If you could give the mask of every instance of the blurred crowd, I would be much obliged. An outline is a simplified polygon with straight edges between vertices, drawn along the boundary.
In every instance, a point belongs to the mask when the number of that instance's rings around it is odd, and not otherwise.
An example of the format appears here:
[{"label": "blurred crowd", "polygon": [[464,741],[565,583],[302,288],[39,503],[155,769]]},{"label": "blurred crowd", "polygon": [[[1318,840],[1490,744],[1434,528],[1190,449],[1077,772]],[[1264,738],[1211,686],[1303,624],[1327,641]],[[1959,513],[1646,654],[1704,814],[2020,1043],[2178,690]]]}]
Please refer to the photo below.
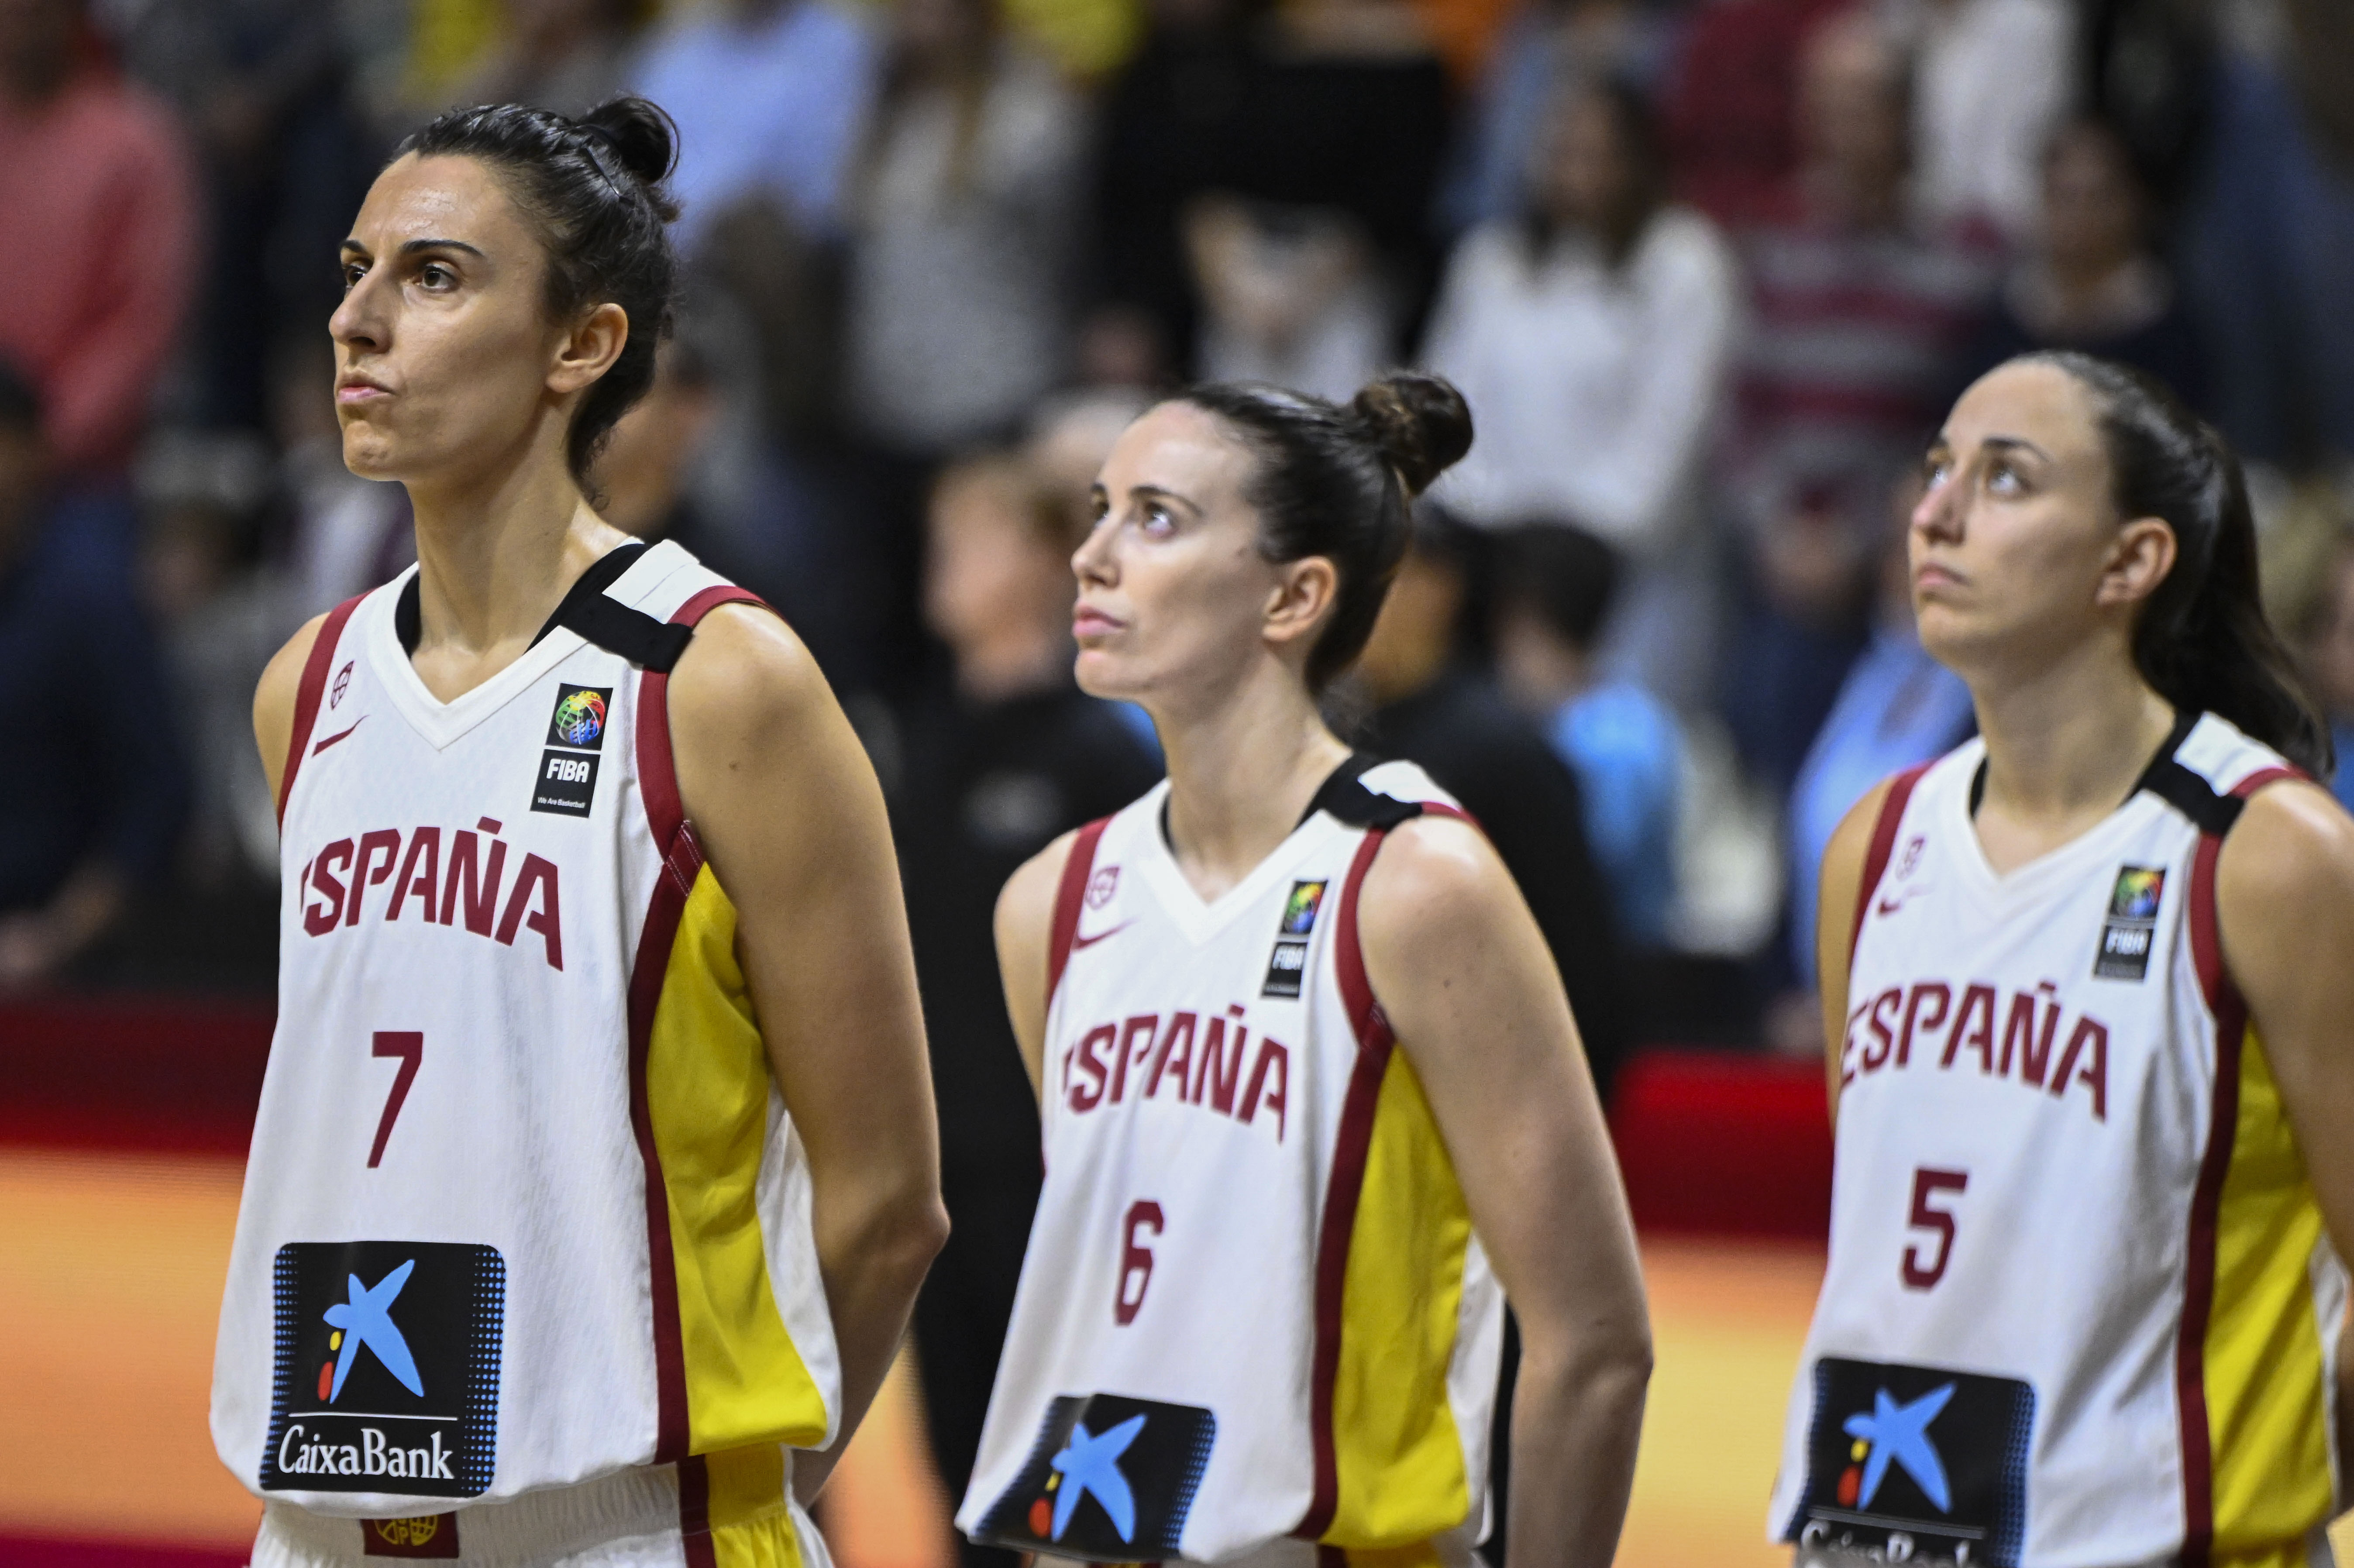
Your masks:
[{"label": "blurred crowd", "polygon": [[[2256,467],[2271,602],[2349,741],[2354,718],[2354,10],[2309,0],[0,0],[0,652],[16,716],[0,759],[0,982],[268,989],[274,952],[276,832],[247,714],[261,664],[302,620],[401,569],[412,552],[403,493],[343,470],[330,396],[335,243],[391,146],[444,107],[507,99],[571,112],[636,90],[678,120],[689,292],[652,395],[625,419],[596,475],[600,509],[633,535],[677,538],[788,615],[851,710],[893,800],[936,1033],[1000,1031],[986,929],[996,885],[1055,832],[1132,798],[1158,770],[1150,723],[1070,687],[1067,554],[1088,525],[1087,483],[1111,439],[1156,393],[1193,378],[1259,377],[1342,398],[1380,368],[1426,366],[1469,395],[1478,443],[1426,502],[1415,549],[1334,721],[1370,748],[1419,759],[1490,827],[1553,942],[1603,1074],[1634,1041],[1808,1042],[1814,863],[1833,825],[1869,783],[1968,734],[1968,696],[1913,637],[1901,550],[1925,437],[1973,375],[2017,351],[2065,344],[2145,366],[2223,429]],[[1024,1099],[1002,1073],[969,1092]]]}]

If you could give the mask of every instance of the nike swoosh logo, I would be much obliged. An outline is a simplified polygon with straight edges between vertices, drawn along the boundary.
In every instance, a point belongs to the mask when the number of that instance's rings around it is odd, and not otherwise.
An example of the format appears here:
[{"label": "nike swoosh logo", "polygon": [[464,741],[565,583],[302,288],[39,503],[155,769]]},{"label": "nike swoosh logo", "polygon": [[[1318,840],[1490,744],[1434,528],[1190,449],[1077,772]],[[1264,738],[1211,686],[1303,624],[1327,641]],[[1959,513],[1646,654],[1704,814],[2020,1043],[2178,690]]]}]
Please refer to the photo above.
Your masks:
[{"label": "nike swoosh logo", "polygon": [[364,722],[366,715],[363,715],[345,730],[319,740],[314,744],[311,754],[314,756],[348,736]]},{"label": "nike swoosh logo", "polygon": [[1133,918],[1090,936],[1075,934],[1073,940],[1073,950],[1080,950],[1108,938],[1135,923]]}]

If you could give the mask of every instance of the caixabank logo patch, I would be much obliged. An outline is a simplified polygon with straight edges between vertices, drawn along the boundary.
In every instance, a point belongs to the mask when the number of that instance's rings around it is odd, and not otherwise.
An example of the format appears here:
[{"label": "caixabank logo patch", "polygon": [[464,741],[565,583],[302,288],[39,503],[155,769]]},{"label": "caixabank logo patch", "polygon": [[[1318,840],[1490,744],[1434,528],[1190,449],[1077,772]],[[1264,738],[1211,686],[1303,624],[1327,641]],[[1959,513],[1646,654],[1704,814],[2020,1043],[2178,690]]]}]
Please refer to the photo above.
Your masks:
[{"label": "caixabank logo patch", "polygon": [[494,1467],[506,1267],[497,1249],[483,1245],[382,1241],[285,1245],[276,1255],[274,1276],[276,1331],[272,1416],[260,1474],[260,1489],[473,1497],[489,1488]]},{"label": "caixabank logo patch", "polygon": [[1805,1548],[1851,1553],[1877,1562],[1956,1564],[1960,1568],[2011,1568],[2019,1562],[2026,1524],[2026,1478],[2035,1402],[2032,1388],[2024,1382],[1930,1368],[1879,1364],[1827,1357],[1817,1361],[1807,1489],[1786,1538]]},{"label": "caixabank logo patch", "polygon": [[975,1542],[1099,1563],[1161,1562],[1180,1557],[1182,1529],[1215,1438],[1215,1416],[1205,1409],[1099,1393],[1087,1397],[1062,1396],[1051,1401],[1032,1456],[973,1533]]}]

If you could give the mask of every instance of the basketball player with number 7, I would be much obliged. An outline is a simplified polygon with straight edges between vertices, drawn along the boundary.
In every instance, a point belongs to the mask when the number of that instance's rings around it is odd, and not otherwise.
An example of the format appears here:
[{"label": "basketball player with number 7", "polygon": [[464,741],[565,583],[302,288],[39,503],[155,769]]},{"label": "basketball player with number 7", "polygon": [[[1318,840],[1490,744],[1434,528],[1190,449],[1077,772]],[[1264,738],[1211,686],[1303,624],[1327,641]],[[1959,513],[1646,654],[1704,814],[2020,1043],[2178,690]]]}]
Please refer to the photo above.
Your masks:
[{"label": "basketball player with number 7", "polygon": [[819,1568],[826,1547],[802,1510],[882,1381],[943,1229],[928,1070],[896,867],[875,777],[806,651],[781,620],[674,545],[633,543],[592,510],[594,460],[615,418],[647,389],[670,311],[673,125],[644,100],[620,99],[579,120],[512,105],[450,111],[413,136],[376,179],[343,247],[344,300],[332,319],[345,460],[358,474],[404,482],[415,508],[419,567],[307,625],[269,666],[255,703],[256,733],[280,800],[283,877],[279,1021],[254,1135],[218,1335],[211,1423],[223,1461],[264,1500],[256,1568],[323,1568],[386,1555],[575,1568]]}]

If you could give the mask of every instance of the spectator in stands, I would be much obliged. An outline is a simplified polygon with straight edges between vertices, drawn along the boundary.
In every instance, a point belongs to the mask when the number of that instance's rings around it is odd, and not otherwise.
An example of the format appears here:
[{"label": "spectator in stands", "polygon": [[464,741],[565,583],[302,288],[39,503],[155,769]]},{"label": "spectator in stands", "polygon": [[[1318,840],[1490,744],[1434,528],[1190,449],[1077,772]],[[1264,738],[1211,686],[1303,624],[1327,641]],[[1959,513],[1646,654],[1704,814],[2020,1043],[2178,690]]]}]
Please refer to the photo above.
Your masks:
[{"label": "spectator in stands", "polygon": [[860,16],[828,0],[717,0],[687,15],[652,40],[635,74],[638,90],[670,112],[680,126],[680,161],[671,184],[684,210],[677,229],[681,249],[693,254],[725,214],[747,203],[768,203],[798,233],[826,238],[841,233],[850,172],[875,90],[878,47]]},{"label": "spectator in stands", "polygon": [[1884,0],[1883,15],[1911,48],[1917,196],[1926,215],[1944,220],[1989,222],[2013,239],[2031,234],[2038,216],[2043,153],[2055,128],[2073,106],[2079,8],[2064,0]]},{"label": "spectator in stands", "polygon": [[[1079,535],[1019,459],[995,454],[954,464],[941,476],[929,510],[924,619],[949,648],[953,675],[907,715],[898,766],[885,768],[941,1120],[942,1188],[952,1221],[951,1239],[928,1275],[914,1315],[929,1438],[949,1496],[959,1497],[968,1484],[1008,1321],[1040,1181],[1037,1108],[1008,1022],[991,932],[994,904],[1006,877],[1061,832],[1123,807],[1150,787],[1160,771],[1106,705],[1079,692],[1072,682],[1070,553]],[[964,1563],[1013,1568],[1015,1554],[960,1542]]]},{"label": "spectator in stands", "polygon": [[1367,750],[1417,762],[1479,820],[1522,889],[1560,969],[1597,1083],[1606,1096],[1624,1047],[1624,1010],[1610,895],[1585,832],[1585,809],[1577,779],[1532,725],[1511,707],[1493,683],[1458,656],[1463,612],[1470,587],[1469,540],[1461,528],[1426,509],[1357,669],[1357,679],[1373,707],[1362,730]]},{"label": "spectator in stands", "polygon": [[2354,811],[2354,535],[2342,538],[2327,560],[2323,592],[2306,641],[2306,664],[2314,691],[2329,718],[2338,767],[2331,785],[2339,800]]},{"label": "spectator in stands", "polygon": [[1986,370],[2016,355],[2043,348],[2073,348],[2130,364],[2158,376],[2194,408],[2204,406],[2206,388],[2201,347],[2166,266],[2154,251],[2155,219],[2147,193],[2117,133],[2101,121],[2079,118],[2061,129],[2045,154],[2039,245],[2013,266],[1972,367]]},{"label": "spectator in stands", "polygon": [[504,34],[452,97],[458,103],[521,102],[577,117],[622,90],[626,84],[633,24],[645,8],[639,0],[504,0]]},{"label": "spectator in stands", "polygon": [[175,340],[196,274],[193,180],[175,130],[163,107],[96,61],[84,36],[81,0],[13,0],[0,7],[0,353],[25,369],[39,387],[52,460],[66,474],[120,477],[142,429],[161,368]]},{"label": "spectator in stands", "polygon": [[1790,220],[1797,209],[1797,177],[1800,161],[1797,113],[1799,67],[1807,39],[1825,18],[1852,5],[1856,0],[1718,0],[1696,7],[1665,84],[1663,102],[1669,152],[1677,196],[1730,228]]},{"label": "spectator in stands", "polygon": [[[1153,0],[1151,26],[1139,57],[1109,85],[1102,112],[1094,210],[1104,310],[1088,334],[1100,341],[1110,321],[1156,342],[1164,369],[1198,366],[1205,343],[1200,269],[1213,270],[1210,286],[1226,303],[1225,341],[1245,351],[1313,365],[1331,362],[1298,346],[1308,335],[1361,336],[1370,309],[1385,358],[1399,352],[1394,338],[1418,312],[1433,272],[1429,221],[1447,127],[1447,79],[1410,8],[1395,0],[1317,0],[1256,23],[1245,0]],[[1247,302],[1273,294],[1268,310],[1253,310]],[[1335,297],[1337,315],[1311,308]]]},{"label": "spectator in stands", "polygon": [[0,663],[10,678],[9,739],[0,749],[0,988],[37,984],[55,975],[114,925],[136,891],[164,874],[187,807],[188,787],[176,715],[154,641],[119,557],[87,524],[89,499],[54,485],[55,452],[30,379],[0,366]]},{"label": "spectator in stands", "polygon": [[[1907,539],[1910,514],[1924,491],[1916,473],[1897,482],[1889,503],[1892,516],[1876,563],[1877,589],[1871,641],[1846,676],[1828,718],[1809,748],[1791,791],[1787,817],[1790,952],[1799,985],[1813,987],[1819,879],[1822,858],[1833,832],[1857,800],[1888,775],[1943,755],[1972,733],[1975,720],[1970,696],[1961,679],[1926,654],[1915,631]],[[1819,1050],[1820,1014],[1816,1009],[1809,1039]]]},{"label": "spectator in stands", "polygon": [[1588,846],[1610,886],[1617,932],[1630,949],[1659,950],[1668,947],[1677,888],[1676,852],[1682,765],[1681,729],[1672,711],[1639,684],[1606,674],[1596,657],[1603,629],[1612,613],[1622,575],[1621,556],[1606,541],[1574,524],[1553,522],[1519,527],[1503,540],[1495,596],[1493,642],[1499,676],[1505,693],[1534,719],[1579,782]]},{"label": "spectator in stands", "polygon": [[1461,388],[1479,421],[1478,441],[1436,493],[1449,509],[1471,523],[1495,527],[1532,517],[1573,517],[1609,540],[1628,560],[1627,601],[1610,630],[1606,662],[1675,702],[1698,703],[1710,675],[1705,628],[1713,615],[1713,576],[1703,539],[1704,452],[1720,411],[1733,344],[1739,276],[1731,252],[1707,218],[1666,201],[1665,174],[1650,115],[1639,95],[1623,83],[1570,83],[1535,155],[1533,197],[1520,217],[1475,229],[1451,257],[1422,359]]},{"label": "spectator in stands", "polygon": [[1446,226],[1454,233],[1526,212],[1534,196],[1531,150],[1543,146],[1567,90],[1583,81],[1609,80],[1628,83],[1649,101],[1656,100],[1677,41],[1679,16],[1653,0],[1532,0],[1512,9],[1495,45],[1444,193]]},{"label": "spectator in stands", "polygon": [[1872,578],[1884,533],[1886,497],[1898,474],[1912,466],[1959,387],[1994,279],[1994,256],[1957,228],[1917,216],[1908,198],[1909,127],[1902,58],[1868,15],[1857,13],[1826,25],[1808,48],[1802,104],[1806,160],[1799,186],[1806,209],[1797,220],[1753,231],[1743,247],[1751,289],[1751,327],[1740,373],[1736,425],[1728,474],[1733,502],[1749,542],[1750,601],[1728,671],[1727,719],[1751,770],[1772,787],[1787,789],[1850,662],[1868,639]]},{"label": "spectator in stands", "polygon": [[896,0],[891,40],[853,200],[846,327],[849,403],[868,441],[925,459],[1014,433],[1033,403],[1062,379],[1067,366],[1084,155],[1081,109],[1050,67],[1002,34],[997,0]]}]

